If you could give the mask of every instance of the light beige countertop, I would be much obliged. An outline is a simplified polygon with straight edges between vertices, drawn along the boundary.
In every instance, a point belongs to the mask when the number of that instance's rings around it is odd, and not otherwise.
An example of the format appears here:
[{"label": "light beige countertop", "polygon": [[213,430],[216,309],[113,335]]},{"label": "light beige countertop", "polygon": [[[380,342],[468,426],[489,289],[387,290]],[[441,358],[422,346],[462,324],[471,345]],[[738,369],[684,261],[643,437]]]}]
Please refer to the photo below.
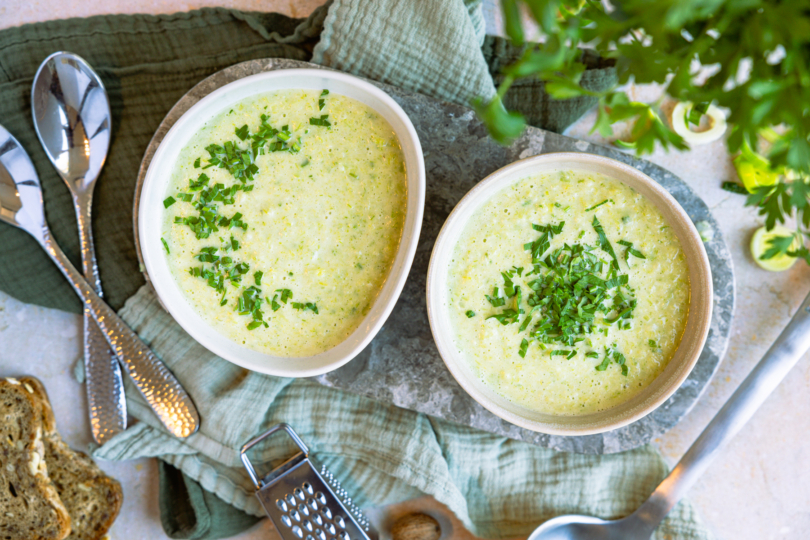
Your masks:
[{"label": "light beige countertop", "polygon": [[[718,537],[727,540],[805,540],[810,537],[810,363],[806,356],[705,474],[689,495]],[[722,141],[683,152],[658,152],[647,158],[681,177],[705,200],[720,224],[732,253],[737,283],[737,299],[729,349],[713,381],[692,412],[672,431],[654,441],[671,463],[675,463],[774,341],[810,288],[810,268],[800,262],[784,273],[770,273],[758,268],[751,258],[747,247],[754,230],[762,224],[754,209],[743,207],[744,197],[720,190],[720,183],[736,176]],[[23,304],[0,292],[0,376],[25,373],[40,377],[50,393],[60,431],[71,446],[83,450],[91,441],[84,389],[71,376],[72,367],[81,354],[81,320],[80,316]],[[308,15],[323,0],[157,0],[138,2],[115,0],[0,0],[0,29],[42,20],[113,13],[168,13],[215,5],[248,10],[276,11],[299,18]],[[125,505],[111,532],[111,539],[166,539],[159,522],[156,461],[143,459],[126,462],[101,462],[101,467],[124,484]],[[599,142],[599,137],[587,134],[596,115],[588,114],[566,133],[572,136]],[[484,6],[489,32],[500,32],[500,17],[495,0],[485,0]],[[268,519],[236,539],[277,538]],[[654,88],[633,89],[643,98],[655,92]]]}]

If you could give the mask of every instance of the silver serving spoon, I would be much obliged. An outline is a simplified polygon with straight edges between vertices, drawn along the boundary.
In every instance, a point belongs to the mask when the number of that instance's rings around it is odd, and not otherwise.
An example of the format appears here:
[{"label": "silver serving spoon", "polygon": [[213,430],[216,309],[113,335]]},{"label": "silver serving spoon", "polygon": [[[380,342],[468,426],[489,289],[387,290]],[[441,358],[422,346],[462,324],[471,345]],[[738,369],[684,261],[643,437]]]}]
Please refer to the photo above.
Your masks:
[{"label": "silver serving spoon", "polygon": [[[58,51],[45,59],[36,73],[32,90],[32,111],[35,130],[46,153],[71,192],[78,224],[84,277],[93,285],[99,297],[103,296],[95,254],[91,222],[93,191],[108,152],[111,128],[111,114],[108,96],[101,80],[88,64],[76,54]],[[126,428],[127,418],[125,397],[121,370],[116,356],[110,349],[104,336],[86,305],[84,312],[84,349],[85,383],[88,400],[91,428],[95,440],[99,445]]]},{"label": "silver serving spoon", "polygon": [[4,128],[0,125],[0,220],[24,230],[34,237],[69,281],[77,294],[88,308],[115,354],[122,359],[125,368],[136,386],[166,428],[176,437],[186,437],[196,432],[199,426],[199,415],[191,399],[174,376],[162,362],[96,293],[93,286],[87,282],[66,257],[54,240],[45,219],[41,187],[32,162],[17,140]]},{"label": "silver serving spoon", "polygon": [[619,520],[609,521],[587,516],[570,515],[556,517],[544,523],[529,536],[529,540],[645,540],[650,538],[653,532],[668,513],[702,474],[724,446],[735,436],[798,361],[810,348],[810,295],[808,295],[789,323],[768,351],[681,459],[672,471],[645,502],[631,515]]}]

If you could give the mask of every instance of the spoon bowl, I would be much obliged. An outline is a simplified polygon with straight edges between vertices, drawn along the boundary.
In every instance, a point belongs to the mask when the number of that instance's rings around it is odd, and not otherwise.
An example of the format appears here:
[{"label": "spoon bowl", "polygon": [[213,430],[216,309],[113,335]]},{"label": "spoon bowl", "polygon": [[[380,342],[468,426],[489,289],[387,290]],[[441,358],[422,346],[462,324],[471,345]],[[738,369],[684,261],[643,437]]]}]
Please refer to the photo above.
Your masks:
[{"label": "spoon bowl", "polygon": [[108,96],[99,77],[80,56],[66,52],[57,52],[48,57],[41,65],[35,77],[32,93],[32,106],[36,131],[49,158],[63,179],[78,189],[90,189],[97,179],[106,159],[110,141],[111,114]]},{"label": "spoon bowl", "polygon": [[577,515],[566,515],[553,518],[533,531],[527,540],[643,540],[649,538],[652,530],[648,530],[639,523],[633,515],[623,519],[610,521],[589,516]]}]

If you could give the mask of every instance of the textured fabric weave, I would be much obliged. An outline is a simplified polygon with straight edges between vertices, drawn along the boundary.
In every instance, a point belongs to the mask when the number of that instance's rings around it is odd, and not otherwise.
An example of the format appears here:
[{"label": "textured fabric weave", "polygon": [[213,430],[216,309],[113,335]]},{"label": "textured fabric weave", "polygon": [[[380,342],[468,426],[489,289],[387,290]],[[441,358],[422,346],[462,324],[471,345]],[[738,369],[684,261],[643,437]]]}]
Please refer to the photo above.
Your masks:
[{"label": "textured fabric weave", "polygon": [[389,0],[374,2],[364,2],[353,0],[335,0],[330,7],[319,42],[314,51],[313,62],[450,101],[466,105],[472,97],[481,96],[488,99],[495,95],[495,87],[480,48],[484,41],[484,26],[480,8],[480,0],[420,2],[417,7],[409,0]]}]

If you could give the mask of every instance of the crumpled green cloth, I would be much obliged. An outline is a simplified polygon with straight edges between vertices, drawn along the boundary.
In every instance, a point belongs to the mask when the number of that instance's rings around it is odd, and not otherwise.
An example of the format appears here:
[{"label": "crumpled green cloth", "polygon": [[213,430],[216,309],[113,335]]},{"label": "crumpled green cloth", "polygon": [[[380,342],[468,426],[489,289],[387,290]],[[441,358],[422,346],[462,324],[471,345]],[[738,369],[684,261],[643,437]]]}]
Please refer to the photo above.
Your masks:
[{"label": "crumpled green cloth", "polygon": [[[650,445],[624,453],[598,456],[561,453],[437,419],[327,387],[308,380],[277,378],[246,371],[212,354],[187,335],[160,306],[151,288],[143,287],[119,312],[123,318],[166,363],[196,402],[202,420],[199,432],[182,441],[167,433],[132,384],[127,380],[128,411],[141,421],[94,452],[96,458],[120,460],[155,456],[172,465],[223,501],[253,516],[264,515],[239,458],[239,448],[251,438],[281,421],[292,425],[314,453],[339,479],[358,506],[386,504],[428,494],[449,507],[475,535],[491,538],[508,538],[527,534],[543,521],[562,513],[581,513],[616,519],[635,511],[668,472],[661,455]],[[711,538],[689,503],[680,502],[654,536],[658,540]],[[292,454],[294,447],[281,435],[250,454],[257,471],[266,472]],[[219,538],[213,536],[174,536],[180,538]],[[217,531],[225,536],[239,530]]]}]

